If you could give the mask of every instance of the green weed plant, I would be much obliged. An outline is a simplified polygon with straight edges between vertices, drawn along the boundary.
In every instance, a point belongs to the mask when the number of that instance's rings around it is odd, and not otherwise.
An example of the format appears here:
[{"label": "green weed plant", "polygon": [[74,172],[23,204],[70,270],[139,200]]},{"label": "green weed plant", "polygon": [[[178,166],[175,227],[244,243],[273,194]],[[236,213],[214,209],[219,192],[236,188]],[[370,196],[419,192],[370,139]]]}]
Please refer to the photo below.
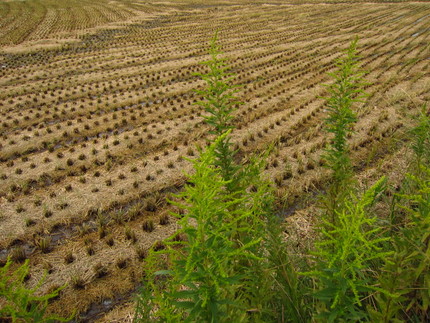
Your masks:
[{"label": "green weed plant", "polygon": [[29,265],[27,260],[15,270],[11,269],[12,262],[9,258],[5,265],[0,270],[0,319],[9,319],[13,322],[56,322],[60,321],[64,322],[69,321],[71,317],[66,319],[55,315],[47,315],[46,312],[49,300],[54,299],[64,287],[64,286],[42,296],[38,296],[37,292],[43,283],[43,279],[38,282],[34,288],[26,288],[25,281],[29,273]]},{"label": "green weed plant", "polygon": [[380,276],[380,285],[391,293],[376,295],[377,308],[369,308],[372,319],[381,322],[425,322],[430,320],[430,202],[430,119],[424,107],[420,115],[418,125],[411,130],[412,147],[414,154],[413,161],[409,172],[406,177],[399,193],[395,195],[394,204],[391,216],[391,227],[388,231],[392,238],[392,244],[388,247],[394,250],[392,257],[388,258]]},{"label": "green weed plant", "polygon": [[362,100],[365,95],[363,88],[365,84],[363,77],[364,73],[359,66],[359,58],[357,54],[357,48],[358,38],[355,38],[350,44],[344,55],[336,63],[336,71],[328,74],[333,78],[333,83],[326,86],[329,95],[326,99],[327,110],[328,116],[325,120],[325,131],[332,135],[331,143],[327,149],[323,157],[325,158],[327,167],[332,170],[333,180],[327,192],[327,197],[324,202],[327,210],[332,222],[336,221],[336,209],[342,206],[343,200],[349,195],[349,190],[353,187],[352,178],[352,167],[349,154],[348,138],[353,132],[353,127],[357,120],[357,115],[353,108],[353,104]]},{"label": "green weed plant", "polygon": [[369,269],[373,267],[374,260],[383,261],[393,252],[384,250],[381,246],[390,239],[381,235],[382,228],[376,225],[377,218],[368,213],[368,208],[372,205],[379,194],[384,190],[385,178],[383,177],[367,190],[358,200],[352,192],[351,198],[346,200],[344,208],[336,210],[338,221],[334,224],[325,220],[325,227],[321,228],[322,237],[315,243],[316,249],[313,253],[315,260],[314,270],[303,274],[314,278],[316,289],[314,296],[318,301],[315,318],[322,322],[335,322],[358,321],[366,319],[366,311],[362,300],[368,297],[371,292],[378,291],[384,293],[388,293],[377,286],[377,278]]},{"label": "green weed plant", "polygon": [[[239,102],[234,96],[234,86],[229,84],[230,77],[224,60],[219,58],[220,52],[215,33],[210,49],[211,60],[203,63],[209,67],[209,72],[200,76],[207,82],[207,89],[199,92],[206,100],[198,103],[207,111],[206,121],[212,128],[215,140],[205,151],[201,151],[199,159],[193,160],[194,174],[188,176],[189,183],[178,197],[182,202],[173,203],[184,211],[185,216],[178,216],[181,228],[177,234],[185,237],[185,241],[179,241],[174,237],[166,240],[166,250],[151,252],[146,267],[145,287],[139,299],[136,314],[136,321],[185,322],[263,322],[272,321],[278,316],[290,312],[294,315],[304,315],[299,297],[279,297],[280,287],[293,291],[297,285],[297,276],[286,258],[284,243],[279,238],[279,222],[275,219],[273,207],[273,196],[269,183],[260,176],[265,166],[265,156],[253,156],[246,165],[237,164],[230,140],[234,107]],[[296,303],[283,310],[282,301]],[[273,280],[278,282],[275,290]]]},{"label": "green weed plant", "polygon": [[[211,128],[210,132],[216,137],[221,136],[230,130],[234,129],[233,125],[235,106],[242,104],[235,96],[238,90],[237,87],[230,84],[232,79],[232,74],[228,72],[228,67],[226,63],[226,59],[219,57],[222,53],[217,43],[218,33],[217,31],[210,43],[210,47],[209,52],[210,56],[210,60],[202,62],[210,71],[205,74],[195,74],[207,82],[207,86],[204,90],[195,91],[205,99],[196,103],[205,109],[208,114],[204,117],[206,122]],[[235,190],[240,190],[239,177],[238,173],[241,167],[234,162],[234,157],[236,153],[232,148],[230,136],[224,136],[217,146],[214,151],[216,158],[215,163],[221,171],[223,178],[227,181],[226,186],[232,193]]]},{"label": "green weed plant", "polygon": [[323,216],[318,230],[318,235],[313,253],[315,260],[311,270],[302,274],[314,278],[313,295],[316,300],[313,317],[320,322],[366,321],[368,316],[364,299],[369,298],[372,293],[388,294],[388,291],[378,287],[378,277],[372,269],[377,264],[382,264],[393,252],[384,248],[384,244],[389,244],[390,237],[383,237],[383,230],[378,224],[376,215],[369,213],[369,209],[385,188],[385,178],[380,179],[360,196],[355,187],[347,140],[357,119],[356,113],[352,110],[353,103],[361,100],[364,95],[362,88],[364,84],[363,73],[359,68],[358,56],[356,54],[358,38],[351,42],[344,56],[337,61],[337,70],[330,74],[334,80],[333,84],[327,86],[330,97],[326,98],[328,115],[325,121],[325,130],[333,135],[332,143],[326,151],[324,156],[327,161],[327,166],[332,170],[333,178],[323,199]]}]

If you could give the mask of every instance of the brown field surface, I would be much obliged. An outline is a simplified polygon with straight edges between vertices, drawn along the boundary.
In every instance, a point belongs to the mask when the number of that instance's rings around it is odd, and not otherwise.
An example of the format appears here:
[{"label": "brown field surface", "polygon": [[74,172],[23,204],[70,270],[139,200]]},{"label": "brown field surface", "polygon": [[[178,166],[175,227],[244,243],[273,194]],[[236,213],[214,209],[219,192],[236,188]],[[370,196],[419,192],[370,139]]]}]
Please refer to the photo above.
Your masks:
[{"label": "brown field surface", "polygon": [[301,238],[305,239],[313,217],[312,198],[324,188],[329,172],[322,165],[321,155],[330,139],[323,130],[325,84],[331,80],[327,73],[334,70],[336,60],[354,37],[359,36],[359,53],[366,76],[368,98],[356,106],[359,118],[350,141],[355,171],[364,186],[383,173],[396,180],[398,172],[404,169],[408,147],[405,135],[420,107],[430,98],[430,3],[409,1],[351,2],[323,1],[212,1],[208,2],[190,1],[75,0],[71,1],[37,0],[20,1],[0,0],[0,258],[4,261],[9,254],[17,260],[29,257],[31,269],[30,287],[48,271],[41,292],[67,284],[59,298],[50,304],[49,310],[66,316],[75,309],[84,321],[130,321],[132,294],[140,280],[145,254],[150,247],[175,232],[176,224],[165,198],[182,187],[191,166],[183,157],[192,157],[212,139],[202,117],[205,112],[194,103],[202,99],[194,92],[205,85],[195,73],[205,73],[205,67],[198,63],[207,59],[208,40],[219,29],[219,42],[234,74],[233,83],[242,85],[237,96],[244,102],[235,112],[235,129],[231,135],[242,159],[273,145],[266,172],[273,181],[281,214],[289,216]]}]

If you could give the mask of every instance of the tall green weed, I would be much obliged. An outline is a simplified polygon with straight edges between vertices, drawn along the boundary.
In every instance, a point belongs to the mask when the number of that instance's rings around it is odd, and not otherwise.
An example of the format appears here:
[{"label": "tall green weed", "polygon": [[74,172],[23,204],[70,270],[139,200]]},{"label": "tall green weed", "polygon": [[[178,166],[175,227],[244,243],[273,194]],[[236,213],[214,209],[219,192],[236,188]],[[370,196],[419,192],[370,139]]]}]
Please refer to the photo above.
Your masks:
[{"label": "tall green weed", "polygon": [[377,286],[378,278],[373,269],[376,264],[382,264],[392,252],[382,247],[389,242],[390,237],[384,237],[382,228],[378,226],[377,217],[369,212],[369,208],[374,204],[378,196],[383,192],[385,185],[385,178],[380,179],[360,196],[355,187],[347,141],[348,137],[353,131],[353,126],[357,119],[356,114],[352,108],[353,103],[359,101],[364,95],[362,87],[365,83],[362,77],[363,73],[359,68],[358,56],[356,54],[357,38],[351,42],[344,56],[338,60],[336,72],[330,74],[335,81],[327,88],[331,97],[326,98],[328,114],[325,130],[333,135],[332,143],[326,151],[324,156],[327,161],[327,166],[332,170],[333,178],[323,199],[323,213],[313,254],[315,258],[310,271],[303,274],[314,279],[313,295],[317,301],[315,305],[314,314],[315,319],[322,322],[362,321],[368,319],[365,299],[375,292],[386,294],[389,292]]},{"label": "tall green weed", "polygon": [[314,270],[304,273],[304,275],[315,278],[316,291],[314,295],[320,302],[317,307],[317,319],[323,322],[359,321],[367,318],[363,300],[375,291],[387,292],[377,287],[377,279],[369,268],[373,268],[373,262],[377,260],[382,261],[393,253],[385,250],[380,246],[390,238],[380,236],[382,229],[376,225],[377,220],[375,216],[371,216],[367,211],[384,188],[385,178],[382,178],[371,187],[358,200],[352,192],[350,198],[346,200],[344,208],[336,210],[338,221],[334,224],[325,220],[325,228],[321,228],[322,237],[315,243],[316,249],[313,253],[315,257]]},{"label": "tall green weed", "polygon": [[[178,234],[185,234],[187,239],[181,242],[177,242],[171,239],[166,242],[168,250],[155,252],[150,257],[155,257],[162,253],[168,257],[169,269],[154,272],[148,277],[146,282],[156,294],[152,300],[158,307],[156,316],[159,321],[174,322],[182,321],[187,322],[224,322],[233,317],[239,322],[246,317],[246,308],[241,307],[241,292],[245,271],[238,272],[236,262],[245,262],[250,259],[258,259],[252,251],[254,246],[261,243],[261,239],[252,239],[245,244],[239,246],[231,238],[238,229],[247,234],[250,228],[237,228],[237,223],[253,216],[254,210],[250,209],[245,212],[237,206],[244,202],[225,190],[225,182],[222,178],[218,168],[214,167],[215,155],[214,150],[224,137],[222,136],[193,162],[195,173],[189,177],[190,184],[180,196],[183,200],[184,204],[174,203],[187,211],[185,216],[179,221],[181,228]],[[157,292],[158,286],[154,283],[160,275],[167,276],[168,284]],[[169,302],[160,302],[164,299]],[[181,245],[180,249],[174,248]]]},{"label": "tall green weed", "polygon": [[[215,137],[219,137],[234,128],[232,123],[234,118],[232,114],[235,110],[235,106],[242,104],[234,95],[238,91],[236,87],[231,84],[232,74],[228,72],[228,67],[225,58],[219,57],[222,53],[217,43],[218,33],[216,32],[210,43],[210,47],[209,52],[210,56],[210,60],[200,63],[208,67],[209,71],[205,74],[195,74],[205,80],[207,85],[204,90],[195,91],[205,99],[196,103],[205,109],[208,114],[204,117],[207,124],[211,126],[211,132]],[[227,181],[226,186],[231,192],[235,190],[241,190],[238,173],[242,168],[234,162],[234,157],[236,153],[232,148],[230,136],[224,136],[217,146],[214,151],[216,158],[214,162],[220,168],[223,178]]]},{"label": "tall green weed", "polygon": [[[278,234],[279,223],[274,215],[272,190],[268,182],[261,177],[265,164],[265,155],[252,157],[246,165],[237,164],[230,140],[233,105],[240,104],[234,96],[234,87],[228,84],[229,78],[224,60],[219,59],[220,52],[216,42],[217,34],[211,41],[211,60],[203,63],[209,67],[209,72],[200,76],[207,82],[207,89],[199,92],[206,99],[200,103],[208,114],[206,118],[216,139],[193,163],[195,174],[188,175],[189,183],[182,194],[177,197],[183,202],[175,204],[184,211],[185,217],[178,216],[181,228],[178,233],[186,238],[180,242],[174,237],[166,241],[166,250],[151,252],[146,267],[145,287],[139,299],[136,314],[136,321],[185,322],[269,322],[286,313],[304,317],[301,299],[295,289],[298,284],[297,278],[284,250],[284,243]],[[279,297],[281,289],[293,292],[290,297]]]},{"label": "tall green weed", "polygon": [[332,223],[336,222],[336,209],[342,206],[344,199],[348,197],[349,191],[353,188],[352,177],[352,167],[349,154],[348,138],[353,132],[353,127],[357,120],[357,116],[353,108],[353,104],[360,101],[365,95],[363,88],[365,84],[363,77],[364,73],[360,68],[358,57],[356,53],[357,49],[358,38],[355,38],[350,44],[344,55],[336,63],[336,71],[328,74],[333,78],[333,83],[326,86],[329,95],[326,99],[327,110],[328,116],[325,120],[325,131],[332,135],[332,140],[324,155],[327,162],[327,167],[331,169],[333,178],[332,182],[327,191],[327,196],[324,201],[327,211]]},{"label": "tall green weed", "polygon": [[392,222],[389,232],[393,242],[389,247],[395,251],[392,257],[388,258],[380,276],[380,283],[383,288],[390,291],[390,294],[381,294],[376,296],[377,309],[369,308],[372,318],[381,322],[425,322],[430,320],[430,208],[430,119],[424,107],[420,115],[418,125],[410,131],[414,155],[409,173],[407,173],[400,192],[395,197],[391,217]]}]

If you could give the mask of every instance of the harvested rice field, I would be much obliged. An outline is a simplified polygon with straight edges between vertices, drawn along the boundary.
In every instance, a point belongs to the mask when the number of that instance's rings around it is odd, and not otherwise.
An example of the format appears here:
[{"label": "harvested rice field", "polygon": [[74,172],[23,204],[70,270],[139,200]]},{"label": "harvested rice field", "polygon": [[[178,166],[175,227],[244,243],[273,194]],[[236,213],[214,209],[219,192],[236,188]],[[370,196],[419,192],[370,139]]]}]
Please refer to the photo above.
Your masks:
[{"label": "harvested rice field", "polygon": [[213,139],[203,118],[205,111],[195,103],[202,99],[195,91],[206,86],[196,73],[206,73],[206,67],[199,63],[208,59],[209,40],[218,29],[219,43],[233,75],[232,83],[240,86],[237,95],[243,103],[235,109],[232,139],[242,161],[273,144],[265,172],[273,182],[280,214],[296,225],[299,238],[305,240],[312,225],[312,197],[324,189],[329,173],[320,156],[331,140],[324,130],[326,87],[337,60],[356,35],[361,65],[365,72],[367,98],[356,106],[358,121],[349,140],[355,172],[363,185],[384,174],[394,181],[405,167],[408,144],[404,135],[422,106],[430,97],[430,2],[421,1],[204,1],[77,0],[69,1],[37,0],[1,0],[0,6],[0,258],[3,263],[9,256],[17,262],[30,261],[31,275],[27,283],[32,287],[47,273],[40,292],[46,292],[67,284],[58,298],[49,303],[48,311],[66,316],[76,311],[76,322],[130,322],[133,315],[133,296],[142,276],[142,266],[149,248],[163,246],[161,241],[177,230],[176,219],[170,214],[174,209],[165,198],[180,191],[193,165],[183,158],[196,158],[199,147],[205,147]]}]

